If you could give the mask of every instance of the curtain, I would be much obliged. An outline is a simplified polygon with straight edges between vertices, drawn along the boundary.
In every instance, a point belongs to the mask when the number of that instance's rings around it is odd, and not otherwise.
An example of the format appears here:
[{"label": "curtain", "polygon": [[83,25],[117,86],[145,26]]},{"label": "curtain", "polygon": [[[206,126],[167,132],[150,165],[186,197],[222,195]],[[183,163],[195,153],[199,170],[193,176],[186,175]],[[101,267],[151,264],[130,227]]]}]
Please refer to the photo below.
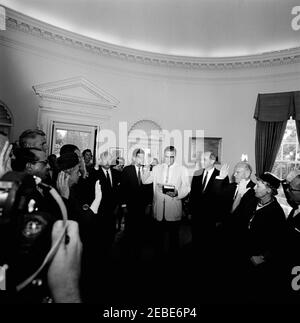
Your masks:
[{"label": "curtain", "polygon": [[256,126],[255,157],[256,155],[256,173],[259,175],[267,171],[271,171],[273,166],[279,149],[282,141],[286,126],[287,121],[275,122],[266,122],[258,120]]},{"label": "curtain", "polygon": [[[288,119],[292,116],[295,117],[295,99],[294,92],[285,92],[281,93],[259,94],[257,100],[254,117],[257,121],[256,126],[255,151],[256,167],[256,172],[258,175],[267,171],[271,171],[275,161],[278,151],[280,147]],[[299,108],[299,121],[300,119],[300,106]],[[300,123],[299,128],[300,130]]]}]

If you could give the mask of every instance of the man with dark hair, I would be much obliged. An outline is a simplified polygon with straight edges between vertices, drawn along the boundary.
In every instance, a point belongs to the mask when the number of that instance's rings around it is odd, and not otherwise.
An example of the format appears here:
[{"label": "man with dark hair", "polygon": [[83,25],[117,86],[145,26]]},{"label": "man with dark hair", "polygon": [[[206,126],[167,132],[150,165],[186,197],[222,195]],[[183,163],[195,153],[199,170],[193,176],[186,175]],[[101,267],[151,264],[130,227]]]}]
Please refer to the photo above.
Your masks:
[{"label": "man with dark hair", "polygon": [[31,148],[33,147],[38,148],[45,152],[47,152],[48,148],[46,140],[46,135],[42,130],[36,129],[28,129],[21,134],[19,138],[19,144],[21,148]]},{"label": "man with dark hair", "polygon": [[89,149],[85,149],[82,153],[82,155],[84,159],[86,165],[88,166],[92,161],[93,155],[92,156],[92,151]]},{"label": "man with dark hair", "polygon": [[147,205],[151,203],[147,194],[147,186],[142,183],[142,176],[145,154],[144,150],[138,148],[133,151],[132,164],[125,167],[121,174],[121,203],[125,221],[125,238],[127,242],[128,250],[135,259],[137,260],[141,255],[143,231],[143,227],[145,219],[145,210]]},{"label": "man with dark hair", "polygon": [[167,252],[170,256],[174,257],[178,256],[179,246],[179,227],[182,216],[182,200],[190,193],[190,184],[187,170],[184,166],[180,165],[175,162],[176,156],[176,148],[173,146],[169,146],[164,149],[164,163],[157,165],[150,172],[150,168],[146,170],[143,175],[143,182],[146,184],[153,183],[153,215],[156,221],[158,231],[157,244],[157,250],[158,256],[162,256],[164,249],[164,240],[167,235],[169,238],[169,244]]},{"label": "man with dark hair", "polygon": [[190,202],[190,207],[192,218],[192,234],[193,244],[197,251],[199,247],[205,247],[206,249],[214,243],[216,227],[217,223],[220,222],[218,206],[216,195],[216,191],[214,187],[215,179],[220,173],[214,166],[216,161],[216,157],[212,152],[208,151],[201,154],[201,164],[203,172],[196,171],[194,174],[191,185]]},{"label": "man with dark hair", "polygon": [[42,150],[38,148],[20,148],[15,151],[15,159],[13,165],[13,170],[25,172],[31,175],[39,176],[44,181],[49,175],[49,171],[50,167],[48,161],[46,153]]}]

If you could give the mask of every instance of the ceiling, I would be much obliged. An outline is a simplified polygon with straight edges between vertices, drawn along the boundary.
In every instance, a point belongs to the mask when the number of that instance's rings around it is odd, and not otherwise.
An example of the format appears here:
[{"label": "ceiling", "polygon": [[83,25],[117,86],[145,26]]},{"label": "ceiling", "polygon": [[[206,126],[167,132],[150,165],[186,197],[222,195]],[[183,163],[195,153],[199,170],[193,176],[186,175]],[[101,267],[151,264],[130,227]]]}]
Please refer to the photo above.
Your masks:
[{"label": "ceiling", "polygon": [[42,21],[73,32],[112,44],[152,52],[180,56],[203,57],[225,57],[251,55],[292,48],[300,46],[300,31],[294,31],[291,26],[291,22],[294,17],[291,13],[292,8],[300,4],[299,0],[50,0],[0,0],[0,4]]}]

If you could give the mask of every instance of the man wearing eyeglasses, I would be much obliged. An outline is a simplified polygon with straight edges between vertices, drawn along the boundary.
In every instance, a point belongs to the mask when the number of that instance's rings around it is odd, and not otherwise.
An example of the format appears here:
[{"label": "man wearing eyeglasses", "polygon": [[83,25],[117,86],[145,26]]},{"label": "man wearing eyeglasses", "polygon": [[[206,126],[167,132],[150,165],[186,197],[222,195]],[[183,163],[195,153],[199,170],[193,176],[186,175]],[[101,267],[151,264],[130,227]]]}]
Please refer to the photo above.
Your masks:
[{"label": "man wearing eyeglasses", "polygon": [[153,215],[156,221],[157,227],[157,254],[161,257],[163,253],[164,241],[165,236],[169,236],[169,242],[168,251],[171,256],[177,256],[179,248],[179,226],[182,215],[182,200],[190,193],[190,183],[187,169],[183,166],[176,163],[176,148],[173,146],[167,146],[164,151],[164,163],[156,166],[150,172],[150,168],[144,172],[142,179],[145,184],[153,183],[153,190],[154,194],[153,199]]},{"label": "man wearing eyeglasses", "polygon": [[15,158],[14,162],[12,166],[13,170],[26,172],[26,173],[40,177],[44,181],[49,175],[49,170],[50,168],[47,157],[46,152],[38,148],[21,148],[15,151]]}]

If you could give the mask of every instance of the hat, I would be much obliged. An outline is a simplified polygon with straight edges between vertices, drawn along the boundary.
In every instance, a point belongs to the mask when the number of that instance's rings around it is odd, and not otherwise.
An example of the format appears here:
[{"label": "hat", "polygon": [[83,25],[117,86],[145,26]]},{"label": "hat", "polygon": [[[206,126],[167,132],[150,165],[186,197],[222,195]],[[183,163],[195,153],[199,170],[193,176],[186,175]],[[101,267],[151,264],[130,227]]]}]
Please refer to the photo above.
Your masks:
[{"label": "hat", "polygon": [[75,153],[66,153],[62,155],[57,159],[57,166],[59,171],[64,170],[66,170],[74,167],[79,164],[79,159],[77,154]]},{"label": "hat", "polygon": [[261,175],[256,177],[261,180],[267,183],[270,187],[276,190],[279,188],[281,181],[278,177],[273,174],[269,172],[266,172]]}]

